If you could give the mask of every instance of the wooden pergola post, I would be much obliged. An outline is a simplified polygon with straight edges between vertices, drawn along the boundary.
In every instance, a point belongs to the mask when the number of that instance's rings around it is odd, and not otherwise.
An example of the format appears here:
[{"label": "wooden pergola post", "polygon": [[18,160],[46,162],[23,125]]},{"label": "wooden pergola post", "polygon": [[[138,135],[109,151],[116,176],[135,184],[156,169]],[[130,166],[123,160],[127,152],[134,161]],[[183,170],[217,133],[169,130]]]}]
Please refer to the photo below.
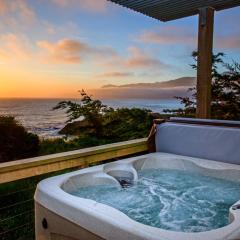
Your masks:
[{"label": "wooden pergola post", "polygon": [[198,56],[197,79],[197,118],[211,118],[211,82],[212,60],[213,37],[214,19],[214,9],[210,7],[206,7],[199,10],[199,19],[198,52]]}]

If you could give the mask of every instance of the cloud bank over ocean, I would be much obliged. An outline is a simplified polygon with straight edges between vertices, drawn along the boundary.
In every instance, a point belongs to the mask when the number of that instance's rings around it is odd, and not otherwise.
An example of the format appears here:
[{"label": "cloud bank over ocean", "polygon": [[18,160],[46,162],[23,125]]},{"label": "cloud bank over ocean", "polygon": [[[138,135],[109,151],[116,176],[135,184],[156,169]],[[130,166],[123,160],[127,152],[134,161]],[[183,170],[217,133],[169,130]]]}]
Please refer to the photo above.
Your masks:
[{"label": "cloud bank over ocean", "polygon": [[190,96],[192,94],[187,90],[191,87],[194,87],[196,83],[196,77],[183,77],[176,79],[172,80],[163,82],[147,83],[140,83],[120,85],[114,85],[110,84],[106,85],[99,89],[90,89],[87,91],[96,98],[105,99],[122,99],[126,98],[131,99],[129,98],[138,99],[171,99],[177,96],[182,97],[186,96]]},{"label": "cloud bank over ocean", "polygon": [[171,99],[175,97],[176,96],[182,97],[192,95],[187,91],[188,87],[177,87],[175,88],[166,88],[162,89],[150,88],[143,89],[139,88],[114,88],[94,89],[89,89],[88,92],[89,93],[95,98],[104,99],[131,99],[129,98],[136,99]]}]

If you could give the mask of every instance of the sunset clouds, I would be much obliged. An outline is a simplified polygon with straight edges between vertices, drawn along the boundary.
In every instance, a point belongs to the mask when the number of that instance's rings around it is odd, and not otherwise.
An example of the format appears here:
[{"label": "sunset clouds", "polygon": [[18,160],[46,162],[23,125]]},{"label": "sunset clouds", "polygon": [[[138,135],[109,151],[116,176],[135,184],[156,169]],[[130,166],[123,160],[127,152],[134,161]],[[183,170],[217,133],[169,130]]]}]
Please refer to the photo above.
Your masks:
[{"label": "sunset clouds", "polygon": [[96,77],[101,78],[121,78],[130,77],[134,76],[134,73],[130,72],[105,72],[107,73],[103,73],[96,76]]},{"label": "sunset clouds", "polygon": [[[108,84],[126,84],[138,82],[151,82],[168,80],[184,76],[193,76],[197,73],[188,66],[192,63],[191,52],[197,48],[197,17],[192,17],[177,21],[163,23],[126,9],[120,7],[106,0],[0,0],[0,79],[1,89],[5,85],[5,89],[21,89],[25,94],[28,90],[22,88],[32,85],[32,94],[40,97],[41,93],[36,90],[50,87],[57,89],[55,96],[70,96],[75,93],[77,89],[86,88],[96,88]],[[240,53],[240,31],[238,25],[238,21],[240,13],[240,7],[226,11],[216,13],[214,51],[224,51],[230,59],[234,59],[238,61]],[[15,96],[12,90],[10,96]],[[47,96],[47,92],[44,92],[43,96]],[[51,97],[51,90],[48,95]]]},{"label": "sunset clouds", "polygon": [[110,57],[114,54],[114,50],[110,48],[106,47],[98,47],[90,46],[89,44],[79,40],[67,39],[63,39],[56,42],[43,41],[39,41],[37,42],[37,46],[41,49],[45,51],[45,58],[51,62],[72,64],[81,63],[86,60],[92,58],[97,58]]},{"label": "sunset clouds", "polygon": [[158,59],[159,58],[154,57],[138,48],[134,47],[130,47],[129,49],[130,57],[126,59],[126,66],[132,68],[148,68],[154,67],[163,68],[168,66]]},{"label": "sunset clouds", "polygon": [[107,4],[108,4],[106,0],[52,0],[53,3],[61,7],[67,8],[72,7],[80,8],[84,10],[95,12],[105,12],[107,9]]},{"label": "sunset clouds", "polygon": [[[126,73],[126,69],[130,71],[134,71],[140,73],[142,73],[146,71],[154,71],[154,70],[158,72],[164,69],[170,68],[172,66],[170,66],[163,61],[162,61],[151,53],[143,49],[136,47],[131,46],[127,49],[127,53],[126,56],[122,56],[117,52],[108,58],[102,59],[101,63],[100,63],[104,68],[117,70],[117,71],[113,73],[120,73],[119,69],[120,70],[125,73]],[[109,76],[108,72],[104,74],[109,77],[111,74],[113,78],[114,76],[111,71]],[[123,75],[121,74],[116,74],[118,77]]]},{"label": "sunset clouds", "polygon": [[8,26],[14,27],[21,26],[21,24],[26,24],[28,25],[32,23],[36,20],[36,15],[34,11],[30,6],[26,0],[13,0],[15,1],[9,0],[1,0],[0,3],[0,10],[1,22],[0,24],[4,24]]},{"label": "sunset clouds", "polygon": [[31,44],[30,43],[28,39],[23,36],[18,36],[14,34],[10,33],[5,34],[1,35],[0,36],[0,43],[1,41],[0,50],[0,59],[2,62],[9,61],[20,61],[29,59],[32,55],[32,51],[30,47]]},{"label": "sunset clouds", "polygon": [[[33,48],[28,38],[10,33],[8,34],[0,35],[0,39],[2,43],[0,46],[0,59],[9,59],[11,58],[20,60],[32,58],[36,61],[44,60],[46,63],[59,64],[81,64],[88,61],[92,64],[108,67],[136,69],[147,69],[154,68],[161,69],[169,67],[169,66],[149,53],[137,47],[129,47],[127,56],[125,57],[121,55],[113,48],[105,46],[93,46],[88,43],[81,40],[71,39],[61,39],[57,41],[52,41],[42,40],[35,42]],[[108,77],[117,77],[130,76],[130,74],[121,74],[121,72],[111,72],[104,75]]]},{"label": "sunset clouds", "polygon": [[47,54],[46,58],[51,61],[55,62],[72,63],[80,63],[82,60],[82,56],[86,54],[87,52],[91,51],[90,47],[86,44],[79,41],[68,39],[64,39],[54,43],[53,43],[46,41],[38,41],[37,43],[38,47],[44,50],[45,50],[46,54]]},{"label": "sunset clouds", "polygon": [[196,39],[196,32],[192,32],[192,28],[188,27],[174,26],[164,26],[160,27],[155,30],[146,30],[141,33],[137,38],[139,41],[143,41],[145,43],[166,44],[193,44],[197,42]]},{"label": "sunset clouds", "polygon": [[13,17],[17,17],[28,19],[28,20],[32,20],[35,18],[35,14],[26,0],[16,0],[12,1],[6,0],[1,0],[0,3],[0,13],[8,15],[9,14],[13,13],[16,15]]},{"label": "sunset clouds", "polygon": [[[196,49],[197,47],[197,31],[190,26],[186,27],[187,26],[163,26],[156,29],[146,30],[139,34],[136,38],[137,41],[140,41],[146,44],[170,45],[174,45],[178,44],[183,45],[189,45]],[[233,27],[233,31],[228,34],[229,35],[215,34],[215,43],[214,47],[225,49],[240,49],[240,40],[239,33],[235,31]],[[233,26],[235,25],[233,18],[232,20]],[[228,26],[223,25],[224,28]]]},{"label": "sunset clouds", "polygon": [[217,47],[225,49],[239,49],[240,47],[240,37],[237,35],[233,36],[226,36],[228,37],[224,36],[219,38],[215,40]]},{"label": "sunset clouds", "polygon": [[[121,56],[117,51],[110,47],[103,46],[95,47],[97,46],[92,46],[85,42],[79,40],[67,39],[63,39],[56,42],[42,41],[37,41],[37,46],[45,52],[45,58],[51,62],[56,63],[63,63],[72,64],[81,63],[87,60],[92,59],[92,64],[96,64],[105,65],[110,67],[135,69],[142,68],[140,69],[154,68],[156,67],[160,69],[169,67],[165,63],[156,58],[150,54],[136,47],[129,47],[128,51],[128,55],[125,57]],[[119,72],[111,72],[104,75],[109,77],[130,76],[127,74],[122,74]]]}]

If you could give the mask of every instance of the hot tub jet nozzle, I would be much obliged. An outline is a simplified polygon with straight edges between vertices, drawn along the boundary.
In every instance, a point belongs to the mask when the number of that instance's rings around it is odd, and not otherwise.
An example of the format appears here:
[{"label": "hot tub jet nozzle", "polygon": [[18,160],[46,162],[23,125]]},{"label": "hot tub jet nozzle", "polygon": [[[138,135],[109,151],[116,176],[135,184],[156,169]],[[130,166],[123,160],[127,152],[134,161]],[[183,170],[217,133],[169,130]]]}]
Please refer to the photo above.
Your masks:
[{"label": "hot tub jet nozzle", "polygon": [[237,204],[232,206],[232,210],[239,210],[240,208],[240,204]]}]

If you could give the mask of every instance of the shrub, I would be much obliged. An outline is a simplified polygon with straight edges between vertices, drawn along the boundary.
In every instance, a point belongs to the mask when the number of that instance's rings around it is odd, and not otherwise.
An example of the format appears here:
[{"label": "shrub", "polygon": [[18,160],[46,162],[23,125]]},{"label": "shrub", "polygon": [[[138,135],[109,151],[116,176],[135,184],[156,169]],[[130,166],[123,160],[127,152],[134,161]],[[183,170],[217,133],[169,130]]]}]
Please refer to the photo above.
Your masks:
[{"label": "shrub", "polygon": [[[219,53],[213,56],[211,91],[212,95],[211,110],[211,118],[215,119],[236,120],[240,120],[240,64],[234,61],[230,64],[223,61],[224,53]],[[196,88],[191,88],[188,90],[192,92],[192,97],[177,97],[185,107],[182,109],[167,110],[169,109],[164,110],[165,113],[173,113],[179,116],[190,117],[195,117],[196,113],[196,96],[197,98]],[[195,61],[197,61],[198,52],[193,52],[192,56],[194,57]],[[192,64],[193,69],[197,69],[197,64]],[[219,66],[222,71],[219,73]]]},{"label": "shrub", "polygon": [[19,124],[14,118],[15,117],[7,116],[0,116],[0,162],[5,162],[20,159],[32,157],[37,156],[39,148],[39,139],[37,135],[27,132],[24,127]]},{"label": "shrub", "polygon": [[[63,101],[59,103],[54,109],[67,109],[66,113],[68,114],[68,124],[59,132],[66,134],[84,137],[91,137],[92,139],[96,138],[99,140],[109,141],[111,142],[122,141],[139,138],[147,136],[151,128],[154,116],[151,112],[151,110],[135,108],[130,109],[128,108],[124,108],[114,109],[105,105],[99,100],[95,100],[90,96],[83,90],[80,92],[82,97],[79,103],[68,101]],[[73,122],[71,121],[79,119],[79,117],[83,119],[81,121]]]},{"label": "shrub", "polygon": [[104,119],[104,129],[103,133],[104,137],[110,139],[114,141],[122,141],[145,137],[149,134],[153,121],[153,116],[150,110],[134,108],[130,109],[126,108],[120,108],[112,112],[105,114]]},{"label": "shrub", "polygon": [[101,145],[111,143],[110,141],[102,139],[97,139],[96,137],[90,136],[85,136],[83,137],[79,137],[66,141],[62,138],[50,139],[45,139],[41,141],[39,155],[44,155],[57,153],[75,150],[79,149]]}]

